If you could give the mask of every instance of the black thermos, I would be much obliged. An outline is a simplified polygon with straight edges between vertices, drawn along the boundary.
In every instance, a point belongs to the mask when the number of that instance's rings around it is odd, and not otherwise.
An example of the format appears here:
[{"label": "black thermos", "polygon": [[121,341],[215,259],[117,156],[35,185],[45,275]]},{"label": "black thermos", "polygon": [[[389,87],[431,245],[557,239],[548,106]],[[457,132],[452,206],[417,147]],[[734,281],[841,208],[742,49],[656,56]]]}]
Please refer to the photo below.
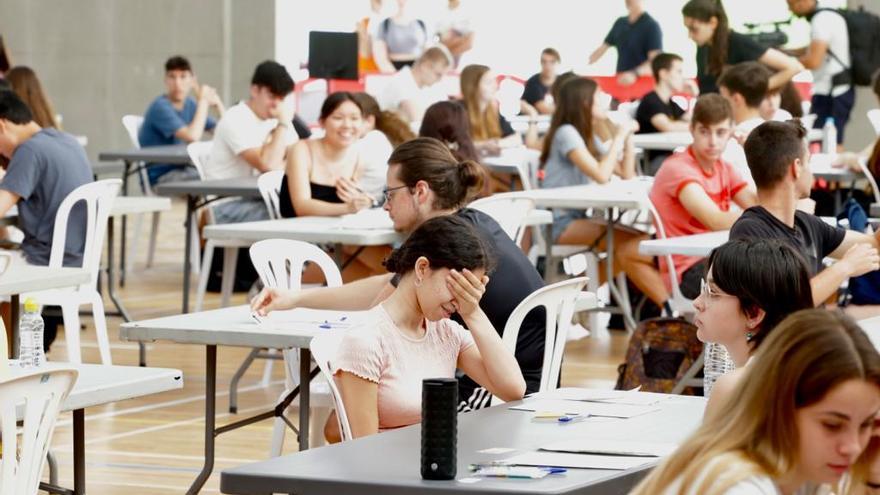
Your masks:
[{"label": "black thermos", "polygon": [[456,477],[458,380],[454,378],[423,379],[422,398],[421,451],[421,475],[423,479],[436,480],[450,480]]}]

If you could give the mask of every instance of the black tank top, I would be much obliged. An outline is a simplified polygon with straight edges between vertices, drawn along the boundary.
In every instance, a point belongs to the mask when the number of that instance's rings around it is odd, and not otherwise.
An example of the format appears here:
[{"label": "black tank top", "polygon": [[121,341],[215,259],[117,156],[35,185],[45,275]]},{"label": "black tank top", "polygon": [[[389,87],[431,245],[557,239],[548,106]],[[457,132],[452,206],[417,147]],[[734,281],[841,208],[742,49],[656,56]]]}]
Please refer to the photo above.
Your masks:
[{"label": "black tank top", "polygon": [[[329,186],[310,182],[311,198],[331,203],[344,203],[339,197],[334,186]],[[279,194],[280,212],[282,217],[287,218],[297,217],[297,214],[293,206],[291,197],[288,186],[287,177],[285,173]]]}]

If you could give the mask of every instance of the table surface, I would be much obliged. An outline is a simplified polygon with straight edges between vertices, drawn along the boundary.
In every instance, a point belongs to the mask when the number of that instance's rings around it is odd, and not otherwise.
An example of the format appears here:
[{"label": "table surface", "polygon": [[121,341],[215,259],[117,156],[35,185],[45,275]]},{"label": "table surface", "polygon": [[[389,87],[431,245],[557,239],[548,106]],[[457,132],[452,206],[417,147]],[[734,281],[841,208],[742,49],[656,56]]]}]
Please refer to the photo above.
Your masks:
[{"label": "table surface", "polygon": [[88,282],[90,276],[88,270],[70,267],[60,268],[51,268],[44,266],[35,266],[22,263],[10,266],[4,273],[0,274],[0,295],[10,295],[76,286]]},{"label": "table surface", "polygon": [[175,197],[182,196],[204,196],[208,195],[219,196],[236,196],[257,198],[261,197],[257,183],[257,177],[245,177],[241,178],[174,182],[157,185],[154,189],[158,195]]},{"label": "table surface", "polygon": [[142,213],[149,213],[167,211],[171,209],[171,199],[167,197],[141,196],[119,196],[114,199],[113,207],[111,211],[111,216],[118,216]]},{"label": "table surface", "polygon": [[[549,476],[540,480],[484,479],[475,483],[462,483],[458,481],[423,481],[419,475],[420,451],[420,424],[368,437],[224,470],[221,475],[221,493],[233,494],[296,493],[302,495],[357,494],[462,493],[554,493],[625,493],[653,464],[625,471],[571,469],[566,474]],[[705,400],[701,397],[675,396],[661,403],[660,410],[625,420],[598,418],[568,424],[532,422],[532,412],[508,410],[508,404],[459,415],[458,433],[457,479],[469,477],[468,464],[507,458],[520,452],[534,450],[553,441],[577,439],[635,440],[649,442],[682,442],[702,421]],[[501,455],[482,454],[477,451],[495,447],[516,449]]]},{"label": "table surface", "polygon": [[828,180],[846,182],[862,178],[863,174],[853,171],[846,167],[833,167],[832,164],[835,155],[822,153],[818,153],[810,155],[810,167],[814,177],[821,178]]},{"label": "table surface", "polygon": [[98,159],[101,161],[138,161],[173,164],[190,164],[191,161],[186,149],[186,145],[166,145],[162,146],[156,146],[99,152]]},{"label": "table surface", "polygon": [[625,180],[617,180],[604,184],[593,184],[512,192],[510,196],[526,197],[534,200],[537,208],[563,208],[576,209],[603,208],[642,209],[647,208],[648,196],[653,181],[652,177],[640,177],[635,179]]}]

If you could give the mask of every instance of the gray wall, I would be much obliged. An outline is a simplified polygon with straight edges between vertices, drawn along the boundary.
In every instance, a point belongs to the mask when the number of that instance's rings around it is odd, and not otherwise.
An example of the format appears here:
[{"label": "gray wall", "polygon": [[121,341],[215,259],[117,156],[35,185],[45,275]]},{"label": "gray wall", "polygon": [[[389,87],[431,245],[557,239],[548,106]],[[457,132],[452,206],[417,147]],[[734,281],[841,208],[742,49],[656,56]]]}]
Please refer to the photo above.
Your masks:
[{"label": "gray wall", "polygon": [[131,146],[121,124],[121,117],[127,113],[142,114],[149,102],[163,91],[164,62],[171,54],[182,54],[190,60],[200,81],[216,87],[226,102],[234,102],[247,94],[248,83],[254,67],[260,61],[274,57],[275,31],[275,0],[270,0],[32,0],[0,0],[0,28],[14,64],[31,66],[38,74],[57,112],[63,114],[63,126],[66,131],[88,136],[88,153],[94,161],[99,151]]}]

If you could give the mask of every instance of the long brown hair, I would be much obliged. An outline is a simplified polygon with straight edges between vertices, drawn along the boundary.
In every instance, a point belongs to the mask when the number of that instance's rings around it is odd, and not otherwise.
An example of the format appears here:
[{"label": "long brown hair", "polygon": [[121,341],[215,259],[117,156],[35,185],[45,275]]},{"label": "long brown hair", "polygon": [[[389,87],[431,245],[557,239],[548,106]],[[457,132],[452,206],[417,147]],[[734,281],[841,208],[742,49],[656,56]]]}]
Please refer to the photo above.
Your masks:
[{"label": "long brown hair", "polygon": [[425,111],[419,132],[419,136],[436,138],[445,143],[459,161],[469,160],[478,161],[479,159],[471,137],[469,121],[466,111],[460,102],[448,101],[442,101],[433,104]]},{"label": "long brown hair", "polygon": [[552,117],[550,127],[544,140],[542,152],[540,157],[541,167],[545,165],[549,157],[553,141],[558,128],[566,124],[574,126],[580,134],[593,157],[599,157],[593,138],[594,134],[592,113],[594,97],[598,87],[597,83],[590,78],[578,77],[565,82],[560,88],[555,110]]},{"label": "long brown hair", "polygon": [[690,0],[682,9],[682,15],[702,22],[710,22],[712,17],[717,18],[717,24],[711,40],[708,73],[716,77],[720,75],[727,61],[730,30],[727,16],[721,0]]},{"label": "long brown hair", "polygon": [[42,127],[46,127],[59,128],[53,106],[45,94],[41,84],[34,71],[30,68],[26,66],[15,66],[8,71],[5,76],[12,89],[25,103],[30,109],[33,115],[33,120]]},{"label": "long brown hair", "polygon": [[354,99],[358,102],[362,110],[364,119],[373,115],[375,122],[375,128],[384,134],[394,148],[403,143],[416,137],[407,123],[400,118],[396,113],[388,111],[382,111],[379,106],[378,102],[370,95],[366,93],[361,92],[353,94]]},{"label": "long brown hair", "polygon": [[[678,493],[722,494],[737,483],[753,476],[766,476],[776,480],[796,469],[798,463],[799,435],[795,419],[797,410],[819,402],[836,386],[849,380],[862,380],[880,388],[880,356],[866,335],[852,319],[840,312],[833,312],[822,309],[806,309],[790,315],[766,338],[736,391],[721,405],[726,414],[718,414],[708,418],[686,442],[647,477],[632,493],[636,495],[651,495],[665,492],[677,479],[682,480]],[[867,479],[869,458],[863,453],[855,462],[849,479],[844,478],[836,494],[860,493],[852,487],[861,487]]]},{"label": "long brown hair", "polygon": [[435,195],[434,208],[442,210],[458,208],[475,198],[483,187],[483,175],[481,166],[472,160],[458,161],[445,144],[434,138],[419,137],[402,144],[393,151],[388,161],[389,166],[400,165],[397,176],[407,187],[412,188],[420,181],[426,182]]},{"label": "long brown hair", "polygon": [[483,112],[480,112],[479,97],[479,81],[490,69],[487,65],[467,65],[462,71],[460,77],[460,84],[463,100],[468,116],[472,135],[475,141],[480,141],[502,137],[499,119],[498,103],[493,101],[488,104]]}]

